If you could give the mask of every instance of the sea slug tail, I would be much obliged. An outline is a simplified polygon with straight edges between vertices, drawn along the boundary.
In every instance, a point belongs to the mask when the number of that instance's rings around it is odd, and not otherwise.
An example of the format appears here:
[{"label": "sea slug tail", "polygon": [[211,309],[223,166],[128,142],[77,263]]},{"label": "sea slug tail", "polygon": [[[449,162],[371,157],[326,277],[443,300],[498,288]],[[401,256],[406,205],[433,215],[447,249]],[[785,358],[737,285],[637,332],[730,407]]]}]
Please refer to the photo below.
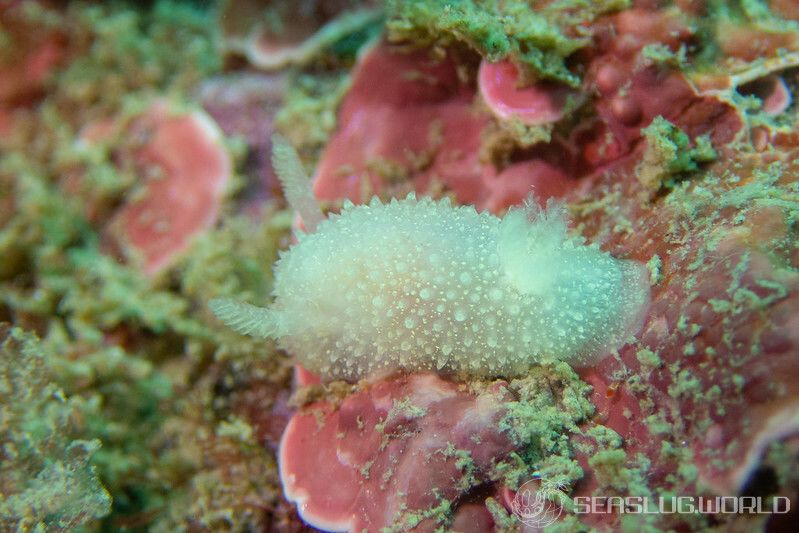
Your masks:
[{"label": "sea slug tail", "polygon": [[314,195],[310,180],[304,170],[295,150],[284,136],[275,133],[272,138],[272,164],[283,187],[285,196],[290,206],[300,214],[307,230],[313,233],[319,223],[324,220],[324,216]]},{"label": "sea slug tail", "polygon": [[242,334],[257,337],[276,337],[278,326],[275,312],[269,309],[260,307],[226,298],[216,298],[209,301],[209,307],[214,314],[218,318],[229,327]]}]

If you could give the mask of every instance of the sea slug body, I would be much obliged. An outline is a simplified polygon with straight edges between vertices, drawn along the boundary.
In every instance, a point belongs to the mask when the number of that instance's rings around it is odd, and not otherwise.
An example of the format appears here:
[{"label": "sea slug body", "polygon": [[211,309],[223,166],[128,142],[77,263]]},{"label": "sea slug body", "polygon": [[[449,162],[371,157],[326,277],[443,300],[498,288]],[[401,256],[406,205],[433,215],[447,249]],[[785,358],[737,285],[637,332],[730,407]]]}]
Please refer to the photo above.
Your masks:
[{"label": "sea slug body", "polygon": [[523,208],[510,210],[502,219],[469,206],[453,207],[448,200],[439,201],[411,196],[385,204],[375,198],[367,205],[346,204],[340,213],[318,223],[315,233],[300,235],[299,242],[282,255],[274,267],[274,302],[266,309],[222,299],[211,301],[211,309],[226,323],[243,333],[273,337],[308,369],[327,379],[356,380],[402,370],[411,371],[432,370],[481,376],[519,376],[533,365],[558,359],[580,367],[591,363],[622,345],[640,327],[649,298],[648,271],[642,263],[615,259],[595,246],[584,245],[579,237],[568,237],[564,206],[552,203],[544,210],[532,202]]}]

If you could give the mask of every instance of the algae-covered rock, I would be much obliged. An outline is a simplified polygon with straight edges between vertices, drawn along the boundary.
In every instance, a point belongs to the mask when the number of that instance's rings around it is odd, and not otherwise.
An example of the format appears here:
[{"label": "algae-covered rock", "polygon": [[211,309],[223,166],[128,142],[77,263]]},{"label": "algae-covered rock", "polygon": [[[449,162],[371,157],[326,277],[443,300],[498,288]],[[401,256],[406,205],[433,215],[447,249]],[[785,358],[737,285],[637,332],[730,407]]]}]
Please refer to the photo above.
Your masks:
[{"label": "algae-covered rock", "polygon": [[0,447],[0,529],[7,531],[49,531],[70,529],[103,517],[110,512],[111,498],[98,479],[90,458],[100,446],[100,441],[75,439],[83,429],[81,421],[82,399],[67,398],[61,389],[50,380],[42,350],[35,337],[19,329],[0,323]]}]

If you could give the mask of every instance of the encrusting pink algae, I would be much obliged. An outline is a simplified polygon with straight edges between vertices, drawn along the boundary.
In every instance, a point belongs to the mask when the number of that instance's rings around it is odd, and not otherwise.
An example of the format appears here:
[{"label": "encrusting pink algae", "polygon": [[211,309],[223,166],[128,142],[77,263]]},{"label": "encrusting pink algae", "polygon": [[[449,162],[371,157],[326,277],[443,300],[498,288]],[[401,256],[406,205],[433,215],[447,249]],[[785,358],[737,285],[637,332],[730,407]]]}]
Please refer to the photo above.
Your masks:
[{"label": "encrusting pink algae", "polygon": [[[799,107],[799,9],[789,0],[555,2],[532,0],[289,1],[257,0],[119,2],[16,0],[0,4],[0,531],[531,531],[793,531],[799,523]],[[747,507],[734,512],[671,512],[670,506],[720,497]],[[210,311],[209,306],[241,330],[278,338],[253,338],[229,329]],[[664,512],[637,513],[633,502],[645,500]],[[547,509],[547,524],[538,520],[533,501]]]}]

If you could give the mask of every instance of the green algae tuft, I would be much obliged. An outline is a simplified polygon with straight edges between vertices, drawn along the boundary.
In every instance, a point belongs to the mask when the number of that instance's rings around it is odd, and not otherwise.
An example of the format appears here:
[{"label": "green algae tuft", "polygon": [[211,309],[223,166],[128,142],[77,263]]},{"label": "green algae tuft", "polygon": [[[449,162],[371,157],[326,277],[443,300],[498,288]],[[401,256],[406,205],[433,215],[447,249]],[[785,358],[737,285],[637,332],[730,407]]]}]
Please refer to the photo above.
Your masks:
[{"label": "green algae tuft", "polygon": [[655,191],[662,187],[673,188],[675,183],[691,172],[697,171],[701,164],[712,162],[718,157],[711,144],[708,136],[698,136],[692,143],[688,135],[680,129],[661,116],[657,116],[642,132],[647,142],[647,146],[637,170],[637,175],[641,183],[648,189]]},{"label": "green algae tuft", "polygon": [[91,458],[100,447],[100,440],[82,440],[88,432],[81,419],[89,408],[81,397],[69,398],[52,380],[42,348],[34,335],[0,322],[0,443],[2,463],[0,471],[0,529],[21,531],[44,530],[64,530],[95,523],[111,511],[111,497],[100,482]]},{"label": "green algae tuft", "polygon": [[389,38],[396,41],[409,41],[421,44],[437,44],[446,45],[456,42],[465,43],[490,61],[510,59],[519,67],[524,81],[531,82],[537,79],[557,80],[573,87],[579,86],[580,77],[567,67],[565,59],[590,42],[587,36],[574,29],[603,14],[624,8],[629,3],[624,0],[607,0],[587,4],[583,2],[559,2],[540,7],[532,7],[529,2],[517,1],[500,2],[495,0],[460,0],[455,2],[440,0],[417,0],[409,1],[388,0],[387,5],[387,26]]}]

